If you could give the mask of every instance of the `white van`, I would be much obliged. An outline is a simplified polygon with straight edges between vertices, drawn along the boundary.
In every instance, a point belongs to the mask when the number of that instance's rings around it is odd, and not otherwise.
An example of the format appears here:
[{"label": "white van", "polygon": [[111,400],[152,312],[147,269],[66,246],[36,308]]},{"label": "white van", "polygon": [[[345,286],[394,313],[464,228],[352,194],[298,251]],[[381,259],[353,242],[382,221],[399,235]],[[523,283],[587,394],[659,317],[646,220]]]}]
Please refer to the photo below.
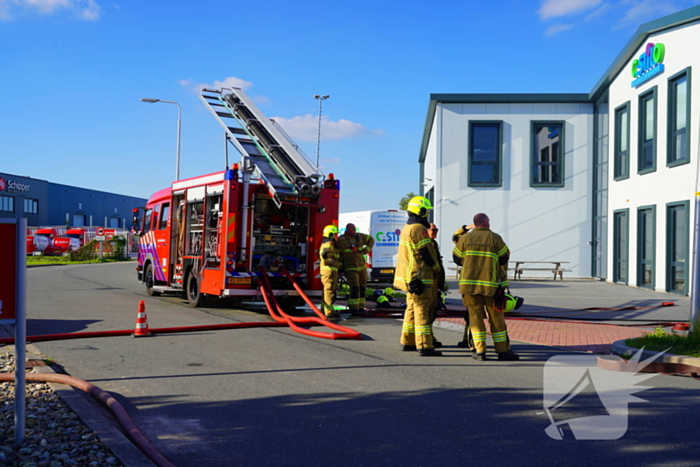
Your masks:
[{"label": "white van", "polygon": [[340,213],[339,218],[339,225],[340,235],[344,234],[347,223],[353,223],[359,232],[371,235],[375,241],[373,250],[367,260],[370,267],[368,268],[370,280],[384,282],[393,282],[397,259],[400,233],[408,218],[408,213],[403,210],[375,210],[347,213]]}]

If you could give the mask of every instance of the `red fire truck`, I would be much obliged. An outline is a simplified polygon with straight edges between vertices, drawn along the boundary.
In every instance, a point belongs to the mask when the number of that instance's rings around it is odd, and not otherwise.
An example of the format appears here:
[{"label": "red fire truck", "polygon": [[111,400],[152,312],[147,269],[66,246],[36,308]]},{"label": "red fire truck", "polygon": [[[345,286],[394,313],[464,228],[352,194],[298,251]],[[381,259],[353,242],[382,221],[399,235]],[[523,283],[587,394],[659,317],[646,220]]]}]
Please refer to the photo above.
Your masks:
[{"label": "red fire truck", "polygon": [[[145,284],[148,295],[170,292],[184,293],[191,306],[200,306],[205,297],[240,297],[261,295],[256,278],[260,275],[260,266],[264,266],[275,295],[289,305],[301,304],[301,294],[320,296],[322,290],[317,252],[325,225],[338,223],[340,182],[331,174],[325,177],[275,122],[265,117],[239,88],[201,91],[200,97],[224,129],[227,141],[226,167],[228,167],[228,146],[235,146],[243,160],[220,172],[173,182],[170,187],[157,192],[149,200],[141,220],[138,263],[138,280]],[[300,292],[293,286],[292,280],[300,286]]]}]

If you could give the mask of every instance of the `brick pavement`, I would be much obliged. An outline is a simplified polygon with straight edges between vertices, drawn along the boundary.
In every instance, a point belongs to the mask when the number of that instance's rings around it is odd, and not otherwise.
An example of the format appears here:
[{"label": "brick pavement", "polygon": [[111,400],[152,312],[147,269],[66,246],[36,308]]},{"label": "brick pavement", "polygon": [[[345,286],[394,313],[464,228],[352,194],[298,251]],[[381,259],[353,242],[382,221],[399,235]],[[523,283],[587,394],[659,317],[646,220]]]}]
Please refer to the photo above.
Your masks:
[{"label": "brick pavement", "polygon": [[[523,318],[507,318],[506,320],[509,336],[511,340],[570,349],[585,352],[609,354],[611,346],[615,341],[642,336],[651,329],[603,324],[595,324],[579,321],[543,320]],[[465,321],[461,318],[438,318],[438,326],[463,331]]]}]

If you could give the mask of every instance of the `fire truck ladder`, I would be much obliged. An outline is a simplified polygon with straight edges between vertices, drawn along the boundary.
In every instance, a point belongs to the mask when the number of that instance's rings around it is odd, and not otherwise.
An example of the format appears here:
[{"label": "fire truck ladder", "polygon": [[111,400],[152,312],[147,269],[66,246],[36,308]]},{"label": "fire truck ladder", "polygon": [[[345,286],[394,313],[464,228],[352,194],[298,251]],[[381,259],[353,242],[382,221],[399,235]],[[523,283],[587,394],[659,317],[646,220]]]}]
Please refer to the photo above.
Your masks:
[{"label": "fire truck ladder", "polygon": [[221,90],[201,89],[200,98],[224,129],[228,138],[243,156],[247,156],[256,168],[258,177],[266,183],[269,192],[276,205],[280,207],[284,199],[301,197],[314,198],[321,192],[323,178],[318,169],[282,129],[274,121],[267,118],[248,97],[238,88],[222,88]]}]

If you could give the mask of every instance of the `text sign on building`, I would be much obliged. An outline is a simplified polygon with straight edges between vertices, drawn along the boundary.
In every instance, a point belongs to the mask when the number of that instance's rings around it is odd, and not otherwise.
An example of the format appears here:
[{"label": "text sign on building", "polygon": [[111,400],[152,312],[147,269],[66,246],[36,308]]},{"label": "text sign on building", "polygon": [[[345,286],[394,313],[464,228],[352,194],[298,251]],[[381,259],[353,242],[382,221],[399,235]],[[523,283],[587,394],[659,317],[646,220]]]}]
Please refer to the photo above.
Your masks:
[{"label": "text sign on building", "polygon": [[30,185],[19,182],[14,180],[6,179],[0,177],[0,191],[5,191],[9,193],[17,193],[28,192],[30,189]]},{"label": "text sign on building", "polygon": [[637,87],[657,75],[664,71],[665,67],[663,63],[665,55],[665,48],[664,44],[658,43],[648,43],[643,53],[638,58],[633,60],[631,70],[632,75],[634,79],[631,84],[632,87]]},{"label": "text sign on building", "polygon": [[0,320],[14,320],[16,316],[17,270],[17,223],[0,223],[0,262],[3,278],[0,282]]}]

